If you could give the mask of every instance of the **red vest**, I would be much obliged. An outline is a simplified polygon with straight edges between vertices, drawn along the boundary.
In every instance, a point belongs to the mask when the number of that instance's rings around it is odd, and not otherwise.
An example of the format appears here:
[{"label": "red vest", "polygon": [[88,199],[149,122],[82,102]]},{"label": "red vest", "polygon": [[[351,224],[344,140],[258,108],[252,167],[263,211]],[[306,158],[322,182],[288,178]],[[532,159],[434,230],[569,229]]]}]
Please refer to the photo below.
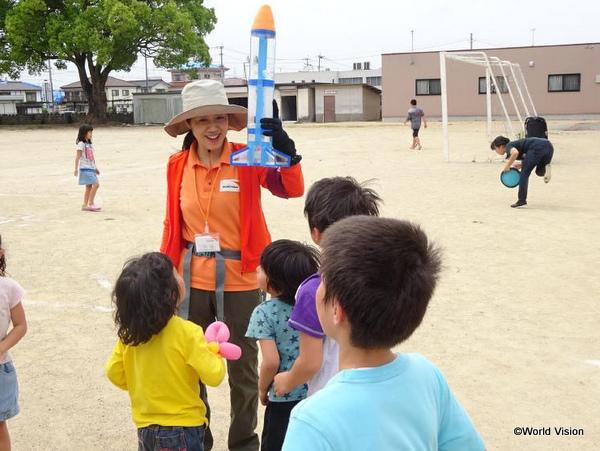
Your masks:
[{"label": "red vest", "polygon": [[[272,170],[264,167],[240,166],[238,170],[240,193],[240,208],[242,272],[254,271],[260,262],[260,257],[265,246],[269,244],[271,240],[262,209],[260,188],[262,180],[266,180],[266,171]],[[183,173],[190,150],[186,149],[171,156],[168,163],[167,172],[167,201],[162,242],[160,251],[169,256],[175,266],[179,265],[182,252],[186,245],[185,241],[182,236],[182,214],[180,206],[180,193]],[[300,163],[288,168],[280,168],[281,181],[288,197],[301,197],[304,192],[304,183]],[[245,144],[231,143],[233,152],[243,148]],[[265,181],[262,186],[268,187]]]}]

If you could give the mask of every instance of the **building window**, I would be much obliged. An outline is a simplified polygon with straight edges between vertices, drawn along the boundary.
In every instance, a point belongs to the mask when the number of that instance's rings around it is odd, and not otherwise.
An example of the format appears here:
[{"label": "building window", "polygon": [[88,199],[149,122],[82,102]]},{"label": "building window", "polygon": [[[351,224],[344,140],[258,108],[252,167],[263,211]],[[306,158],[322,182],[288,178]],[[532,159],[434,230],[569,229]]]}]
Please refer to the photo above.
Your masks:
[{"label": "building window", "polygon": [[347,78],[339,78],[339,84],[362,84],[363,80],[362,77],[351,77]]},{"label": "building window", "polygon": [[119,90],[112,90],[112,97],[118,97],[119,95]]},{"label": "building window", "polygon": [[174,73],[173,75],[172,73],[172,80],[175,81],[185,81],[185,75],[183,74],[178,73]]},{"label": "building window", "polygon": [[35,102],[36,100],[36,93],[26,93],[26,101],[29,102]]},{"label": "building window", "polygon": [[362,63],[353,63],[353,70],[362,70]]},{"label": "building window", "polygon": [[416,79],[416,95],[441,95],[441,86],[440,79]]},{"label": "building window", "polygon": [[581,79],[581,74],[557,74],[553,75],[548,75],[548,92],[575,92],[580,91]]},{"label": "building window", "polygon": [[[508,93],[508,86],[506,80],[503,76],[496,76],[496,84],[494,84],[494,79],[490,76],[491,94],[496,94],[496,85],[497,85],[499,88],[501,93]],[[486,77],[479,77],[479,88],[478,90],[479,94],[486,94]]]},{"label": "building window", "polygon": [[122,96],[127,97],[125,96],[129,96],[130,91],[128,90],[122,90]]},{"label": "building window", "polygon": [[366,83],[372,86],[380,86],[381,84],[381,76],[374,76],[372,77],[366,77]]},{"label": "building window", "polygon": [[370,70],[370,62],[364,62],[363,65],[363,69],[366,70]]},{"label": "building window", "polygon": [[203,76],[204,79],[210,79],[211,77],[211,75],[207,73],[206,72]]}]

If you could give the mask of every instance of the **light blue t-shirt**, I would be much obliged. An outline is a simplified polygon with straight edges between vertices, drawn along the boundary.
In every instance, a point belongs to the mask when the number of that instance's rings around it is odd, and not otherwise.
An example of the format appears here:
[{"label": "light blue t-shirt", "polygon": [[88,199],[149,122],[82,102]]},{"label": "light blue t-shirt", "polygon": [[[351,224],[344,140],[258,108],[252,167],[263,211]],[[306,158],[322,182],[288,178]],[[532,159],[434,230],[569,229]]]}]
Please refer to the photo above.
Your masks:
[{"label": "light blue t-shirt", "polygon": [[[251,316],[246,334],[246,337],[257,339],[270,339],[274,340],[279,354],[280,361],[278,373],[288,371],[292,366],[299,354],[299,333],[293,329],[287,324],[292,310],[292,306],[276,298],[272,298],[259,304],[254,310]],[[297,401],[306,398],[307,394],[307,383],[297,387],[291,392],[281,397],[276,396],[272,387],[269,390],[268,396],[270,402],[280,402]]]},{"label": "light blue t-shirt", "polygon": [[324,388],[296,406],[292,412],[282,451],[353,451],[396,451],[400,450],[417,451],[477,451],[484,450],[484,444],[468,415],[454,396],[440,370],[419,354],[398,354],[394,361],[381,367],[360,369],[343,370],[333,377]]}]

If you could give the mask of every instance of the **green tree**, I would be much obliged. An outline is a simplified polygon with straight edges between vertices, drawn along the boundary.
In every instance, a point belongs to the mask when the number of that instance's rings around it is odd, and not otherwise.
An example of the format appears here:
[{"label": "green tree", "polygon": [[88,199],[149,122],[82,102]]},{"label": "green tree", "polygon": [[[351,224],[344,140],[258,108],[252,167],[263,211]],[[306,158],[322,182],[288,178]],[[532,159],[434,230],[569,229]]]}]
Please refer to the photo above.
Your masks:
[{"label": "green tree", "polygon": [[39,73],[44,70],[47,60],[54,60],[57,68],[64,69],[67,62],[72,62],[77,67],[81,85],[89,104],[88,121],[105,121],[107,104],[105,85],[110,72],[115,70],[128,71],[140,54],[153,58],[155,65],[163,68],[176,67],[191,60],[208,64],[210,57],[204,38],[214,27],[216,17],[213,9],[204,7],[201,0],[0,0],[0,72],[15,77],[25,68],[31,73]]}]

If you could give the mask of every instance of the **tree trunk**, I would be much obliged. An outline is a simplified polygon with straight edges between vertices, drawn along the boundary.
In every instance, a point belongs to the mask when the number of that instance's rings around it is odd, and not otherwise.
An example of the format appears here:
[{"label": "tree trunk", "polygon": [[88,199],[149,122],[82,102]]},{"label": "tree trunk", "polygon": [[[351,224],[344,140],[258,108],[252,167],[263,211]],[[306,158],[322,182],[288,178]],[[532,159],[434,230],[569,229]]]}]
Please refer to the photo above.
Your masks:
[{"label": "tree trunk", "polygon": [[[94,65],[91,55],[87,55],[83,54],[78,56],[75,61],[78,71],[82,89],[88,102],[88,113],[84,120],[88,123],[102,123],[107,121],[107,99],[105,89],[106,83],[110,69],[101,70],[100,65]],[[86,68],[86,62],[91,76],[88,79]]]},{"label": "tree trunk", "polygon": [[107,121],[107,99],[105,90],[106,78],[94,80],[90,92],[87,96],[88,100],[88,113],[85,119],[87,123],[102,123]]}]

